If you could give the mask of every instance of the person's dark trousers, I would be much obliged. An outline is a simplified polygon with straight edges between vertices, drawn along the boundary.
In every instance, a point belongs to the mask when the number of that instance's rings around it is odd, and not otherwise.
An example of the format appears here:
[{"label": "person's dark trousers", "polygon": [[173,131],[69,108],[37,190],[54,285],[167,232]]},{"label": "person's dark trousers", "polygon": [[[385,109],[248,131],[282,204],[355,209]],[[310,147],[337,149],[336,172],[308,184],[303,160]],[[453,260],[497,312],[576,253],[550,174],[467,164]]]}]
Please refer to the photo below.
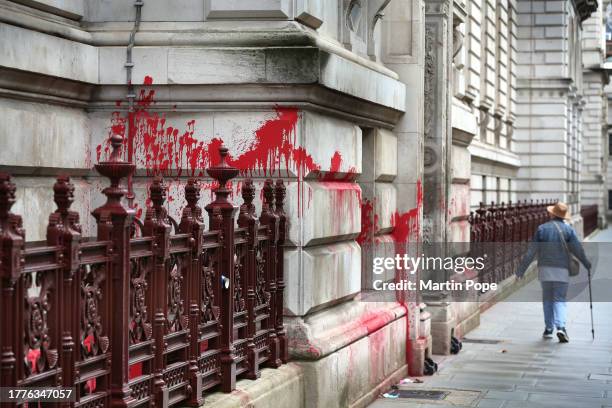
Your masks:
[{"label": "person's dark trousers", "polygon": [[566,320],[566,299],[568,288],[568,282],[552,281],[543,281],[541,284],[543,292],[543,305],[545,325],[546,329],[565,328]]}]

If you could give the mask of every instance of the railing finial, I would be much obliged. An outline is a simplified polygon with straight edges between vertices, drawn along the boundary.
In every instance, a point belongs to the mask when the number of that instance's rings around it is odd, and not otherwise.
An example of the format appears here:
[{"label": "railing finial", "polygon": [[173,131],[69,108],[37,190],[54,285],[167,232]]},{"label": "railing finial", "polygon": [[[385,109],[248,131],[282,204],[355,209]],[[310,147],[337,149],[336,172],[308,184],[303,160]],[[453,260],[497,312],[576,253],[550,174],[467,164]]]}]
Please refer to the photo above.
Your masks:
[{"label": "railing finial", "polygon": [[251,178],[244,180],[241,189],[241,194],[244,201],[241,211],[243,210],[250,215],[254,216],[255,212],[255,208],[253,204],[253,201],[255,197],[255,187],[253,182]]},{"label": "railing finial", "polygon": [[231,192],[227,187],[227,183],[238,175],[239,171],[237,168],[231,166],[226,162],[228,153],[228,149],[225,145],[221,145],[219,152],[221,159],[221,161],[219,165],[207,169],[206,172],[220,184],[214,191],[215,195],[215,204],[228,203],[228,197]]},{"label": "railing finial", "polygon": [[65,216],[68,214],[71,206],[74,201],[74,192],[75,188],[73,183],[71,181],[69,176],[65,175],[61,175],[57,177],[56,182],[53,187],[54,195],[54,201],[57,206],[57,212]]},{"label": "railing finial", "polygon": [[196,178],[189,178],[185,187],[185,197],[188,205],[192,210],[197,207],[198,202],[200,198],[200,186]]},{"label": "railing finial", "polygon": [[162,177],[160,176],[155,176],[151,185],[149,189],[150,194],[150,198],[153,204],[153,208],[157,209],[162,208],[166,200],[167,192],[166,194],[167,187]]},{"label": "railing finial", "polygon": [[[121,201],[122,197],[127,194],[127,190],[120,186],[120,180],[133,174],[136,167],[134,164],[122,161],[122,146],[125,138],[119,134],[115,134],[109,139],[113,149],[108,161],[101,162],[95,165],[95,169],[102,175],[110,179],[111,185],[103,190],[103,194],[107,196],[107,202],[102,206],[92,212],[99,224],[103,217],[110,215],[133,215],[134,211],[124,206]],[[132,224],[130,219],[129,224]]]},{"label": "railing finial", "polygon": [[167,194],[167,187],[162,177],[160,176],[155,176],[152,183],[149,187],[149,196],[153,205],[147,209],[143,231],[143,234],[152,236],[155,226],[169,224],[170,222],[166,208],[164,206]]},{"label": "railing finial", "polygon": [[263,189],[264,204],[264,208],[265,208],[272,212],[274,211],[274,183],[272,179],[266,179]]},{"label": "railing finial", "polygon": [[276,183],[275,191],[276,209],[277,213],[280,214],[284,214],[284,202],[286,195],[286,187],[284,184],[282,179],[278,179]]},{"label": "railing finial", "polygon": [[16,201],[16,185],[13,183],[10,175],[5,173],[0,173],[0,249],[0,278],[8,278],[12,285],[17,281],[21,273],[24,261],[21,254],[24,246],[25,238],[25,233],[21,216],[11,213],[11,208]]},{"label": "railing finial", "polygon": [[15,183],[13,183],[10,175],[5,173],[0,173],[0,220],[5,220],[9,217],[10,211],[12,207],[16,201],[16,187]]}]

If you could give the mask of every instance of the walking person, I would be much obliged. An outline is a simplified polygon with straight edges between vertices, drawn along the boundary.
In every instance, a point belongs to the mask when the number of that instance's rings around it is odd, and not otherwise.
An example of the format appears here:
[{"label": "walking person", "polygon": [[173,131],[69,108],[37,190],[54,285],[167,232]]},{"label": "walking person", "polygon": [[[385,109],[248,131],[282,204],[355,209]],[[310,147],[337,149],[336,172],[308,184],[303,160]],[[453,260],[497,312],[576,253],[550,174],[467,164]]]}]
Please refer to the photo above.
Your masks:
[{"label": "walking person", "polygon": [[543,337],[549,339],[553,337],[553,332],[556,327],[558,340],[563,343],[569,342],[569,337],[566,328],[566,299],[570,277],[570,252],[590,271],[591,264],[587,257],[575,231],[565,220],[569,220],[569,212],[566,204],[559,202],[553,206],[546,207],[551,220],[539,226],[530,244],[527,252],[516,272],[518,279],[522,278],[529,266],[537,256],[538,266],[538,277],[541,283],[543,294],[543,305],[545,325]]}]

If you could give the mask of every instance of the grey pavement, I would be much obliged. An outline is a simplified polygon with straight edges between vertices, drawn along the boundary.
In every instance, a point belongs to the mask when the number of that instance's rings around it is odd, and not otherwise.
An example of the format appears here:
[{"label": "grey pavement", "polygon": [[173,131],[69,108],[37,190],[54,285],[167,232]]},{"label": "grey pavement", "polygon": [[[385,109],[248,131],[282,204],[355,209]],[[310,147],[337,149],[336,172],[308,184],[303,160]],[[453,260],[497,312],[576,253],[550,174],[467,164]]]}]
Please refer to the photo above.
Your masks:
[{"label": "grey pavement", "polygon": [[[462,351],[456,356],[433,356],[439,364],[439,372],[433,376],[420,378],[424,383],[398,387],[407,390],[445,390],[451,393],[443,400],[435,401],[378,398],[370,408],[436,407],[521,408],[588,408],[612,407],[612,293],[607,288],[599,291],[594,306],[596,340],[591,339],[589,302],[575,301],[568,303],[568,330],[571,342],[567,344],[560,344],[557,339],[545,340],[541,338],[543,327],[543,313],[540,301],[528,302],[515,300],[528,298],[521,291],[531,291],[535,295],[539,293],[539,282],[533,281],[511,297],[495,305],[481,315],[481,323],[479,327],[466,335]],[[602,282],[612,277],[612,228],[590,237],[588,252],[597,252],[598,259],[594,268],[594,282]],[[578,299],[587,301],[587,290]],[[483,340],[488,343],[475,343],[474,340]]]}]

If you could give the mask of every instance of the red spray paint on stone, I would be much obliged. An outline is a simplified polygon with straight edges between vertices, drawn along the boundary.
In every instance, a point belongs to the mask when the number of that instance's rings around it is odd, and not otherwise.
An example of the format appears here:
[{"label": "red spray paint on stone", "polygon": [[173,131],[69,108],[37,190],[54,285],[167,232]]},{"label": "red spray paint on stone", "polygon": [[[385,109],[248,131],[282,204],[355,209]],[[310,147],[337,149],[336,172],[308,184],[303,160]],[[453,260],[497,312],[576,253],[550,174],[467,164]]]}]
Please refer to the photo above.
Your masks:
[{"label": "red spray paint on stone", "polygon": [[356,239],[357,243],[358,243],[362,246],[371,244],[371,241],[374,235],[376,226],[378,225],[378,214],[376,214],[374,206],[375,205],[374,201],[371,201],[367,199],[361,199],[361,230],[359,235]]},{"label": "red spray paint on stone", "polygon": [[[423,191],[421,182],[419,179],[416,186],[417,190],[416,199],[417,203],[416,207],[405,213],[399,213],[397,212],[392,215],[391,223],[394,228],[392,233],[395,243],[400,244],[418,240],[420,237],[420,224],[423,202]],[[397,248],[402,250],[402,247]]]},{"label": "red spray paint on stone", "polygon": [[[167,125],[166,114],[153,112],[155,91],[142,89],[137,99],[134,112],[125,117],[121,111],[112,112],[108,140],[96,147],[96,157],[98,161],[108,158],[111,150],[109,140],[114,133],[125,137],[128,128],[128,153],[124,152],[125,159],[130,159],[140,168],[144,168],[147,176],[162,175],[166,177],[179,176],[203,176],[206,168],[217,164],[220,160],[218,149],[224,141],[216,137],[207,143],[195,137],[197,129],[195,120],[187,121],[184,131]],[[281,175],[281,162],[284,161],[286,169],[295,168],[300,183],[308,172],[321,170],[304,148],[295,146],[295,129],[300,115],[296,108],[284,108],[278,107],[275,111],[277,116],[264,122],[260,128],[256,130],[253,139],[241,141],[237,144],[248,146],[243,154],[230,156],[228,162],[239,169],[243,175],[250,175],[258,170],[267,176]],[[152,78],[147,76],[144,81],[145,86],[153,84]]]},{"label": "red spray paint on stone", "polygon": [[[421,180],[417,181],[416,207],[405,213],[401,214],[395,213],[392,217],[392,225],[394,226],[393,237],[395,244],[395,252],[401,254],[406,253],[409,241],[419,243],[421,236],[421,226],[420,221],[422,216],[423,202],[423,190]],[[407,291],[396,291],[396,299],[403,308],[405,312],[406,326],[405,330],[406,336],[406,362],[410,365],[412,352],[409,341],[410,337],[409,309],[410,295]],[[409,279],[407,271],[397,271],[395,278],[397,283],[403,279]]]},{"label": "red spray paint on stone", "polygon": [[[204,171],[207,167],[216,165],[220,160],[217,149],[224,142],[217,137],[206,143],[193,136],[197,133],[196,120],[188,121],[183,131],[166,124],[166,115],[150,111],[154,103],[154,91],[143,89],[139,94],[134,114],[126,119],[119,110],[112,114],[109,135],[118,134],[125,136],[127,120],[131,131],[129,136],[134,150],[133,160],[150,175],[204,176]],[[228,162],[239,169],[244,176],[259,172],[267,176],[281,175],[283,160],[286,170],[295,169],[298,183],[298,216],[302,216],[304,194],[303,180],[308,173],[318,173],[318,180],[329,188],[337,190],[335,207],[340,209],[346,206],[345,192],[360,189],[354,182],[356,175],[355,169],[351,168],[341,176],[339,175],[342,162],[341,152],[336,151],[331,158],[329,171],[322,175],[321,167],[303,147],[296,147],[296,126],[300,115],[296,108],[279,108],[275,109],[276,117],[265,121],[255,132],[253,139],[237,143],[248,146],[244,153],[230,156]],[[405,243],[420,240],[420,220],[422,209],[422,188],[419,180],[417,184],[417,207],[405,213],[393,213],[391,220],[396,250],[405,250]],[[373,235],[378,222],[378,216],[375,212],[373,202],[363,199],[358,191],[361,208],[362,230],[356,241],[362,244]],[[110,144],[106,142],[96,147],[97,160],[110,155]],[[147,76],[144,81],[145,86],[152,85],[153,79]],[[350,188],[337,185],[351,183]],[[309,202],[313,191],[309,189],[308,194]]]}]

